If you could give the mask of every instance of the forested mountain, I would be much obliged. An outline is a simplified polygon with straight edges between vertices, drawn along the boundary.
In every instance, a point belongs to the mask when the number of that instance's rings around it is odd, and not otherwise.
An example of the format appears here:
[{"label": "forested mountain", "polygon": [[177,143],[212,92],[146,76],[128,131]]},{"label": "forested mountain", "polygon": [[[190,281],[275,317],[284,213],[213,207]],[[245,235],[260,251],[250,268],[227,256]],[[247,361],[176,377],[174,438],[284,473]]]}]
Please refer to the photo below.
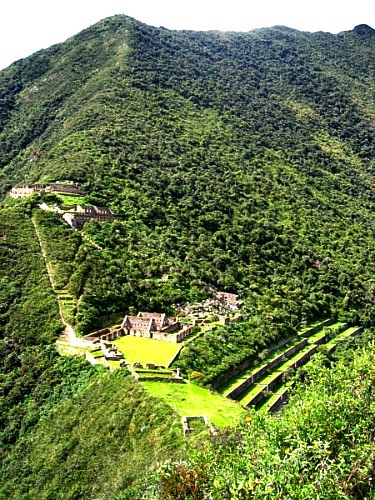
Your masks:
[{"label": "forested mountain", "polygon": [[[126,397],[118,394],[119,376],[100,373],[76,361],[59,359],[51,344],[62,328],[34,230],[35,225],[50,254],[59,285],[73,296],[77,305],[70,321],[82,335],[98,328],[98,317],[119,311],[147,310],[174,313],[177,303],[192,302],[209,295],[211,287],[239,294],[244,302],[242,321],[201,337],[183,350],[178,362],[185,375],[200,371],[202,383],[211,384],[227,370],[270,344],[293,334],[304,323],[330,316],[374,328],[375,308],[374,30],[365,24],[339,34],[300,32],[281,26],[242,33],[173,31],[148,26],[122,15],[104,20],[62,43],[21,60],[0,72],[0,178],[3,200],[0,212],[0,326],[2,343],[1,403],[5,430],[2,436],[6,456],[4,496],[10,498],[59,498],[60,487],[64,498],[128,498],[126,492],[142,476],[138,471],[116,476],[112,490],[105,490],[112,479],[101,470],[98,488],[90,490],[90,481],[71,471],[77,490],[70,487],[60,475],[42,497],[43,479],[31,488],[31,480],[21,479],[19,486],[10,480],[25,448],[30,455],[19,478],[34,477],[33,459],[47,477],[55,472],[59,461],[75,455],[80,470],[123,467],[132,455],[122,449],[106,410],[115,396],[121,400],[114,414],[125,412]],[[119,219],[111,223],[85,223],[83,236],[67,227],[55,215],[35,210],[39,198],[17,201],[5,197],[12,186],[61,180],[79,182],[87,193],[86,202],[110,207]],[[174,428],[177,417],[154,401],[143,408],[141,389],[127,379],[124,383],[132,397],[128,407],[127,432],[137,410],[141,419],[156,418],[163,437],[148,434],[144,451],[133,444],[142,436],[135,431],[131,441],[141,467],[146,467],[148,448],[156,440],[161,459],[174,453],[179,444]],[[75,413],[74,399],[101,407],[95,421],[108,423],[107,435],[117,446],[111,462],[104,462],[93,435],[99,431],[87,412],[84,417]],[[53,415],[65,415],[60,429],[63,436],[83,418],[91,423],[81,427],[87,449],[78,438],[63,445],[52,442]],[[42,467],[42,457],[49,446],[56,452],[50,469]],[[27,432],[42,442],[39,449],[32,451]],[[152,468],[160,458],[153,456],[148,465]],[[103,377],[110,380],[102,391]],[[99,453],[97,460],[84,460]]]}]

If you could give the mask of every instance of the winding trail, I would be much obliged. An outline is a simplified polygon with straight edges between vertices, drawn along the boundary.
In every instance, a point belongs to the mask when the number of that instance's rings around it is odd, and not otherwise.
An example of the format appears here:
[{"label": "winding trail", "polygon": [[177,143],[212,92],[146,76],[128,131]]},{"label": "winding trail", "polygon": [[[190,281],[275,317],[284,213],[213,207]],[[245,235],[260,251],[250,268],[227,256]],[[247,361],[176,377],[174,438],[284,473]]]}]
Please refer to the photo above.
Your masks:
[{"label": "winding trail", "polygon": [[33,217],[31,217],[31,221],[32,221],[39,244],[45,263],[47,274],[53,290],[55,294],[57,300],[59,311],[59,315],[61,320],[64,325],[64,329],[60,337],[68,342],[70,346],[77,347],[87,347],[89,343],[85,340],[78,337],[74,329],[65,319],[62,311],[61,302],[58,293],[56,293],[56,289],[53,280],[51,267],[48,261],[46,252],[43,245],[39,230],[35,221]]}]

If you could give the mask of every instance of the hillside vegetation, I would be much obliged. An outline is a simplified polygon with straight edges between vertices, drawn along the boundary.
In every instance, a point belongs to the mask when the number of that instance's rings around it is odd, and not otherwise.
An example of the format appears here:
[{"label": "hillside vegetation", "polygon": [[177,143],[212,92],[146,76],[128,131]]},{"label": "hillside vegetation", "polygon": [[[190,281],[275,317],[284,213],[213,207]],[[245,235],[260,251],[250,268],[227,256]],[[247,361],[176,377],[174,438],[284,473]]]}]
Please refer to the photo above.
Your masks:
[{"label": "hillside vegetation", "polygon": [[[341,362],[331,372],[322,365],[312,370],[311,382],[280,419],[252,415],[255,424],[205,443],[203,452],[212,467],[195,451],[179,469],[170,464],[165,476],[154,473],[167,457],[185,459],[179,418],[170,407],[150,396],[121,370],[114,374],[88,366],[82,359],[59,357],[53,344],[63,329],[57,301],[46,270],[47,263],[56,291],[70,299],[69,321],[82,336],[100,327],[100,316],[123,311],[157,311],[175,314],[177,304],[196,302],[210,295],[212,287],[239,294],[244,302],[241,321],[207,331],[184,348],[174,365],[203,384],[220,386],[230,371],[248,358],[261,359],[268,347],[295,334],[304,325],[329,317],[367,328],[366,343],[372,339],[375,316],[375,255],[374,84],[374,30],[364,24],[338,35],[299,32],[282,26],[239,33],[173,31],[147,26],[125,16],[115,16],[92,26],[66,41],[21,60],[0,72],[0,182],[3,201],[0,210],[0,322],[1,496],[8,498],[187,498],[236,498],[315,498],[332,498],[335,483],[342,498],[370,498],[374,451],[370,435],[373,401],[371,389],[373,348],[356,353],[347,372]],[[38,202],[64,203],[52,195],[15,200],[6,195],[17,184],[66,180],[82,183],[87,203],[110,207],[118,219],[112,223],[93,221],[85,224],[82,233],[74,232],[54,214],[38,210]],[[329,460],[315,457],[315,449],[332,454]],[[291,489],[304,477],[305,490]],[[303,417],[310,399],[315,409]],[[300,436],[292,434],[300,424]],[[42,256],[38,236],[46,253]]]},{"label": "hillside vegetation", "polygon": [[339,35],[301,33],[281,26],[247,33],[177,32],[149,27],[121,15],[104,20],[67,41],[10,66],[0,74],[3,108],[0,139],[3,190],[19,182],[67,179],[82,182],[91,201],[111,207],[120,219],[112,224],[86,223],[85,232],[104,249],[102,253],[77,251],[77,240],[71,247],[57,221],[47,217],[43,223],[56,237],[55,249],[64,256],[63,280],[79,301],[75,321],[81,334],[97,328],[97,316],[131,308],[173,312],[174,304],[201,298],[207,285],[240,293],[250,314],[248,322],[222,334],[223,342],[204,338],[191,348],[206,352],[205,359],[186,349],[180,365],[190,372],[193,357],[210,382],[227,366],[250,354],[259,340],[266,344],[293,331],[301,323],[337,313],[366,325],[373,322],[374,205],[373,128],[373,30],[365,25]]},{"label": "hillside vegetation", "polygon": [[334,367],[327,365],[324,356],[316,360],[310,368],[304,387],[299,389],[281,415],[276,418],[266,413],[254,411],[235,432],[229,431],[202,443],[200,447],[190,451],[188,459],[165,468],[159,475],[161,498],[170,499],[192,498],[197,499],[276,499],[280,498],[300,500],[317,499],[372,499],[374,492],[373,478],[375,451],[373,435],[374,401],[373,379],[374,375],[374,343],[347,356],[342,357]]}]

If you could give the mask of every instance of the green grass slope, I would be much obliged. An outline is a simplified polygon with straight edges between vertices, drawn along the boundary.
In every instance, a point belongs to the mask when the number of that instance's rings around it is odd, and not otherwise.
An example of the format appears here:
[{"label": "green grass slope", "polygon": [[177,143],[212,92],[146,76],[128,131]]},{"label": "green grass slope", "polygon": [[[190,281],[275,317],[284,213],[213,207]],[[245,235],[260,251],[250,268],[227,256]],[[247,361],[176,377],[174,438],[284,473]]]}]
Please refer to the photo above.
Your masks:
[{"label": "green grass slope", "polygon": [[81,357],[59,357],[54,343],[62,329],[56,300],[47,275],[45,264],[32,222],[29,211],[21,208],[9,208],[0,212],[0,273],[1,281],[0,366],[0,478],[0,498],[114,498],[120,490],[139,493],[137,484],[142,483],[148,472],[177,451],[182,453],[182,429],[180,419],[169,407],[149,396],[130,376],[126,370],[119,370],[114,374],[90,366]]},{"label": "green grass slope", "polygon": [[86,498],[141,498],[149,475],[158,464],[182,452],[182,428],[180,418],[167,406],[147,395],[126,371],[118,370],[114,373],[100,373],[91,376],[90,381],[77,387],[73,394],[62,398],[45,411],[36,425],[19,439],[2,464],[0,495],[5,498],[26,498],[61,499]]}]

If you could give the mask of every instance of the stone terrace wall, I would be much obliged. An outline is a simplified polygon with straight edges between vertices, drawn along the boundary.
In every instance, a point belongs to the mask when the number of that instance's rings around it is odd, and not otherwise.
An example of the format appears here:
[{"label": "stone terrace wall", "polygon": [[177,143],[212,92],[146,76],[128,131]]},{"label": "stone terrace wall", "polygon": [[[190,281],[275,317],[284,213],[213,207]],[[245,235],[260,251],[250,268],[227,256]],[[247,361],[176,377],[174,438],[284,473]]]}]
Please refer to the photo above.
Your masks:
[{"label": "stone terrace wall", "polygon": [[282,359],[288,358],[307,345],[308,341],[306,338],[299,343],[297,345],[293,346],[286,351],[275,358],[270,362],[265,365],[261,366],[258,370],[254,371],[248,378],[226,396],[232,399],[235,399],[260,378],[266,373],[274,368],[284,360]]},{"label": "stone terrace wall", "polygon": [[[223,374],[215,381],[211,385],[211,389],[215,390],[224,385],[231,379],[243,371],[247,370],[251,365],[257,357],[257,354],[256,354],[246,359],[241,363],[239,365],[233,366],[229,369]],[[294,339],[298,337],[293,336],[286,339],[284,339],[277,344],[273,346],[266,351],[266,356]]]},{"label": "stone terrace wall", "polygon": [[318,325],[314,327],[310,328],[301,334],[302,337],[308,337],[318,332],[323,328],[327,326],[329,326],[335,323],[336,321],[336,319],[335,318],[331,318],[324,321]]},{"label": "stone terrace wall", "polygon": [[269,406],[268,411],[272,413],[277,411],[281,406],[284,403],[288,400],[289,393],[289,389],[287,388],[286,388],[273,403]]}]

